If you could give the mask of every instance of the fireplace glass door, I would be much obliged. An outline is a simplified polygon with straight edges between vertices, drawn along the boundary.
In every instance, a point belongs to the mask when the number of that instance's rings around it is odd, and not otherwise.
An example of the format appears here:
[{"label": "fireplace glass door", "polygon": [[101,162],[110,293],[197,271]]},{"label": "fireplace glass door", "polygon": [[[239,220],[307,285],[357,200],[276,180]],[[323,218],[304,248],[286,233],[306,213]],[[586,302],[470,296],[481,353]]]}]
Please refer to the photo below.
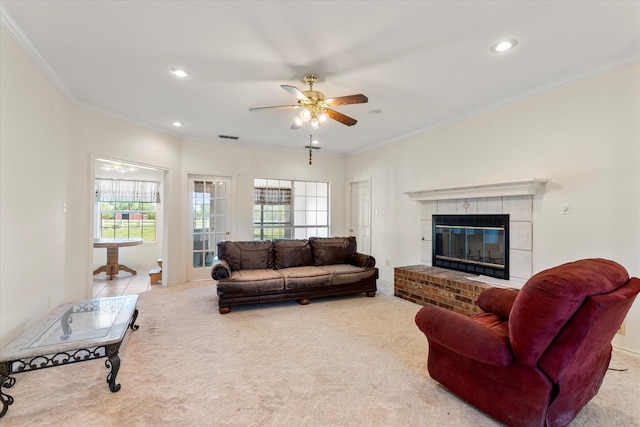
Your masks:
[{"label": "fireplace glass door", "polygon": [[443,259],[451,259],[464,260],[474,263],[490,265],[495,267],[504,268],[504,238],[505,230],[502,228],[491,228],[438,226],[436,234],[441,241],[441,250],[437,251],[437,256]]},{"label": "fireplace glass door", "polygon": [[433,265],[450,269],[488,275],[500,278],[508,278],[508,215],[434,215],[433,222]]}]

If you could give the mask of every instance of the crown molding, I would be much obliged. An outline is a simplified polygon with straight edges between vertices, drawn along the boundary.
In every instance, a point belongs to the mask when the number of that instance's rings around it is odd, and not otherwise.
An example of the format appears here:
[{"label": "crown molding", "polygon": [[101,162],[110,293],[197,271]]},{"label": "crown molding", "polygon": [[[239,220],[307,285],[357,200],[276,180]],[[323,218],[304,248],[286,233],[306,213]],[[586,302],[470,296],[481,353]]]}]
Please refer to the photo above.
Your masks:
[{"label": "crown molding", "polygon": [[75,104],[78,103],[77,99],[60,79],[30,40],[18,26],[1,4],[0,7],[0,28],[4,29],[15,42],[37,67],[49,80],[54,86],[66,99]]}]

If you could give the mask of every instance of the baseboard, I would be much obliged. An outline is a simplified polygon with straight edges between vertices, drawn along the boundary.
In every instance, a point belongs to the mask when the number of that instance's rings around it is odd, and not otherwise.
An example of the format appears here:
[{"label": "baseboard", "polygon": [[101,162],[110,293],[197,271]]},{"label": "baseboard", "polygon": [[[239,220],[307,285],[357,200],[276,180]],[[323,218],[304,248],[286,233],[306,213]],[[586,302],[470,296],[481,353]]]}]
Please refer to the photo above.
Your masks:
[{"label": "baseboard", "polygon": [[616,350],[627,354],[635,357],[640,358],[640,352],[616,345],[612,345],[612,347]]},{"label": "baseboard", "polygon": [[383,279],[378,278],[376,282],[377,290],[378,288],[378,293],[388,295],[393,295],[394,293],[394,282]]},{"label": "baseboard", "polygon": [[384,286],[393,286],[395,282],[384,279],[379,278],[378,280],[377,278],[377,283],[380,284]]}]

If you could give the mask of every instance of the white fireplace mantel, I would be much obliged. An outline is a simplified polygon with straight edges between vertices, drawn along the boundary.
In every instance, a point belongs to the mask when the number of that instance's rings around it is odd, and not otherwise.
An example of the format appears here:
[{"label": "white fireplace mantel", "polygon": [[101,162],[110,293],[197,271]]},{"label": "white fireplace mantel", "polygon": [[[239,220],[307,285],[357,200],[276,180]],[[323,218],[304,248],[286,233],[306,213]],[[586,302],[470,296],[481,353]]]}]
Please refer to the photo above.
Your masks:
[{"label": "white fireplace mantel", "polygon": [[518,180],[484,184],[478,184],[454,187],[430,189],[406,192],[410,199],[419,202],[423,201],[474,198],[481,198],[543,194],[547,179],[534,178],[532,179]]}]

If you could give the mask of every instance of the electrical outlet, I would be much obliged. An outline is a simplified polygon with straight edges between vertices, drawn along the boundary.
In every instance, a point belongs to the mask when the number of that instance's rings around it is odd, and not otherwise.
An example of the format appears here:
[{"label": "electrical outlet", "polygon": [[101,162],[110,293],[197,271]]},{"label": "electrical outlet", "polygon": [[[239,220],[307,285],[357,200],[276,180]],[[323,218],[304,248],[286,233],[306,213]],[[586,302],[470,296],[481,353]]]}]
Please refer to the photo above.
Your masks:
[{"label": "electrical outlet", "polygon": [[617,332],[617,333],[621,335],[625,335],[626,333],[626,322],[623,322],[620,326]]}]

